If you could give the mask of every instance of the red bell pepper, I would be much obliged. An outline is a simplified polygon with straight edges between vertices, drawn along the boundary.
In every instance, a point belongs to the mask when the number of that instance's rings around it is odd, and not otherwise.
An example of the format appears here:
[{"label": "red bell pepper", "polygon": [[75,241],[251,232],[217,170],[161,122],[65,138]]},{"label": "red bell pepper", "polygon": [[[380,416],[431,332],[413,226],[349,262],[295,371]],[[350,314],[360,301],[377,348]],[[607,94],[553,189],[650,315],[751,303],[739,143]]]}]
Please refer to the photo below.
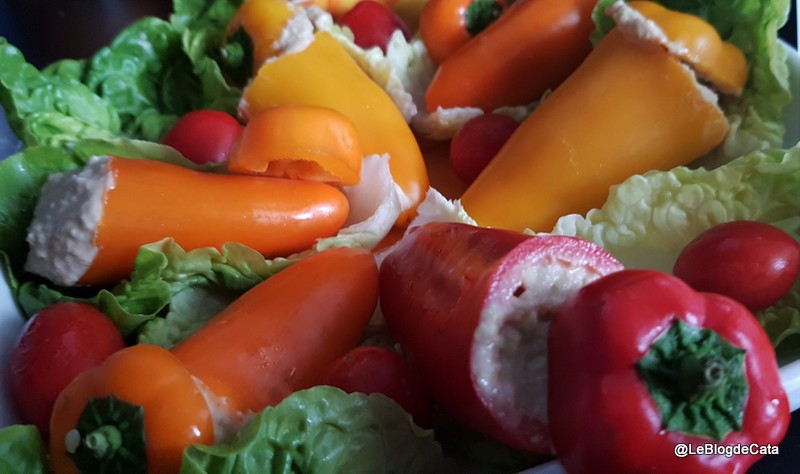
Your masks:
[{"label": "red bell pepper", "polygon": [[549,320],[557,307],[583,285],[607,273],[621,269],[622,265],[598,246],[578,238],[559,236],[530,236],[519,232],[476,227],[463,224],[434,222],[411,230],[382,262],[380,275],[381,307],[390,331],[410,361],[415,364],[432,397],[441,407],[463,423],[497,440],[519,449],[533,452],[552,453],[547,427],[547,382],[546,346]]},{"label": "red bell pepper", "polygon": [[[549,415],[552,440],[562,464],[570,472],[591,472],[602,466],[604,472],[742,472],[781,441],[788,427],[790,412],[787,397],[782,387],[773,347],[755,317],[742,305],[722,295],[696,292],[675,276],[648,270],[625,270],[591,282],[563,305],[551,324],[549,339]],[[703,449],[712,453],[696,455]]]}]

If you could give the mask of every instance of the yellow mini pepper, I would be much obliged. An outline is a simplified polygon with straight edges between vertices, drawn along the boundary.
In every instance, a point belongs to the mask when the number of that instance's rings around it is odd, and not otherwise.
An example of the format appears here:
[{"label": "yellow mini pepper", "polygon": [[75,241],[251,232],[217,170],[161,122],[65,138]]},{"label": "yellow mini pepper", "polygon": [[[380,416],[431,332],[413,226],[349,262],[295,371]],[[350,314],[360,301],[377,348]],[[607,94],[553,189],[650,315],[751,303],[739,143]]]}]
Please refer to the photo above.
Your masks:
[{"label": "yellow mini pepper", "polygon": [[[688,163],[712,150],[725,138],[729,125],[712,92],[698,83],[693,72],[666,45],[641,39],[639,29],[618,26],[608,34],[575,72],[532,112],[462,197],[463,206],[479,225],[521,230],[528,228],[538,232],[550,232],[560,216],[572,213],[585,213],[605,202],[610,187],[633,175],[655,169],[665,170]],[[677,31],[682,34],[679,46],[685,46],[685,56],[691,56],[708,70],[733,79],[722,89],[735,91],[743,85],[746,74],[727,75],[729,71],[747,71],[747,66],[742,53],[725,46],[713,28],[697,28],[699,18],[663,9],[651,9],[648,2],[633,2],[627,7],[620,1],[612,8],[629,8],[628,13],[639,14],[661,26],[669,44]],[[717,55],[692,54],[700,48],[704,51],[728,51]],[[651,18],[647,14],[655,10],[658,14]]]}]

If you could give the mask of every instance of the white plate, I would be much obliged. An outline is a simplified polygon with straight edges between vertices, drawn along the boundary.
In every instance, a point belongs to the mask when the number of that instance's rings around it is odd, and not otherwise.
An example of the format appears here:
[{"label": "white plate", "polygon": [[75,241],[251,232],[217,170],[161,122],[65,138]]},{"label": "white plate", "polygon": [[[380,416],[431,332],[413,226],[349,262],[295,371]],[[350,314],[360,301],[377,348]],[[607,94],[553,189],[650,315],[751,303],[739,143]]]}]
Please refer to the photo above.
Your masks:
[{"label": "white plate", "polygon": [[[0,275],[0,427],[19,422],[12,406],[6,383],[9,353],[22,329],[24,322],[11,298],[11,294],[4,275]],[[800,142],[800,83],[800,53],[787,47],[789,51],[790,89],[795,93],[793,101],[785,113],[785,122],[787,129],[785,144],[787,148]],[[789,397],[792,410],[800,408],[800,360],[781,366],[781,378]],[[525,472],[529,474],[559,473],[563,471],[557,463],[549,463]],[[0,115],[0,135],[7,129],[4,116]],[[3,136],[0,137],[0,144],[3,144]],[[5,155],[0,154],[0,159]],[[10,145],[10,149],[16,148]]]}]

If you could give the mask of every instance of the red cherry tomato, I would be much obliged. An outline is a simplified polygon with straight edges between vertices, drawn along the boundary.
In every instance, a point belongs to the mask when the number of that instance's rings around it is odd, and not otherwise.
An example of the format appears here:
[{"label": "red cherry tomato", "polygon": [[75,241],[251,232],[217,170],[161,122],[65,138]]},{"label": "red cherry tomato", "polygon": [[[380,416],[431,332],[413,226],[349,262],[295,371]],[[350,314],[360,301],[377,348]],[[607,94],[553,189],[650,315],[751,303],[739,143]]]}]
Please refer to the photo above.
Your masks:
[{"label": "red cherry tomato", "polygon": [[9,386],[17,410],[22,419],[37,426],[42,433],[48,433],[50,416],[55,400],[64,387],[82,372],[97,366],[109,356],[125,346],[121,333],[108,317],[94,307],[86,304],[69,302],[56,304],[43,309],[29,320],[18,343],[12,350],[10,357]]},{"label": "red cherry tomato", "polygon": [[754,312],[761,310],[773,304],[788,292],[800,273],[800,244],[787,234],[778,228],[764,223],[752,221],[735,221],[717,225],[701,234],[687,245],[678,256],[672,273],[686,282],[696,290],[721,294],[735,299]]},{"label": "red cherry tomato", "polygon": [[239,138],[244,128],[230,115],[223,112],[211,110],[196,110],[186,114],[178,120],[162,139],[162,143],[172,147],[180,152],[188,159],[197,164],[220,163],[225,161],[232,146]]},{"label": "red cherry tomato", "polygon": [[427,393],[419,376],[409,364],[398,354],[387,349],[373,346],[362,346],[354,349],[334,363],[328,371],[324,380],[324,384],[337,387],[349,393],[358,392],[369,394],[380,393],[392,399],[407,411],[418,426],[431,427],[431,408]]},{"label": "red cherry tomato", "polygon": [[518,122],[510,117],[501,114],[487,113],[473,118],[464,123],[452,139],[450,147],[450,159],[455,174],[466,184],[471,184],[502,147],[518,126]]},{"label": "red cherry tomato", "polygon": [[410,30],[403,20],[392,10],[384,4],[371,0],[362,0],[346,13],[342,17],[339,22],[341,26],[347,26],[353,33],[355,43],[365,49],[377,46],[385,53],[390,39],[395,30],[400,30],[408,41],[411,37]]}]

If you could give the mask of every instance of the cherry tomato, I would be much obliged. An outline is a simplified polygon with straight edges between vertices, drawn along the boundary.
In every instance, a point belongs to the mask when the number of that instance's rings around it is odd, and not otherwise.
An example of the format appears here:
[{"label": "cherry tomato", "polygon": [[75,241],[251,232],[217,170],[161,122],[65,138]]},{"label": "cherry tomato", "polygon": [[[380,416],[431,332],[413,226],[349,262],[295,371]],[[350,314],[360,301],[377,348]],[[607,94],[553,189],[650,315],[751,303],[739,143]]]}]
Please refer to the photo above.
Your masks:
[{"label": "cherry tomato", "polygon": [[162,143],[172,147],[180,152],[188,159],[197,164],[220,163],[225,161],[232,146],[239,138],[244,128],[230,115],[223,112],[211,110],[196,110],[186,114],[178,120],[162,139]]},{"label": "cherry tomato", "polygon": [[715,226],[701,234],[687,245],[679,255],[673,269],[673,274],[686,282],[696,290],[721,294],[735,299],[754,312],[761,310],[773,304],[788,292],[800,273],[800,244],[782,230],[764,223],[753,221],[733,221]]},{"label": "cherry tomato", "polygon": [[410,30],[403,20],[391,9],[381,3],[371,0],[362,0],[346,13],[342,17],[339,22],[341,26],[347,26],[353,33],[355,43],[365,49],[377,46],[385,53],[390,39],[395,30],[400,30],[408,41],[411,37]]},{"label": "cherry tomato", "polygon": [[324,383],[341,389],[348,393],[359,392],[368,394],[380,393],[392,399],[407,411],[412,417],[417,425],[424,427],[431,427],[431,409],[428,396],[420,377],[414,370],[399,354],[384,348],[373,346],[359,346],[333,363],[327,372]]},{"label": "cherry tomato", "polygon": [[46,307],[28,321],[19,340],[10,355],[9,387],[17,410],[22,419],[37,426],[42,433],[48,433],[50,416],[55,400],[62,389],[83,371],[97,366],[109,356],[125,346],[121,333],[108,317],[92,306],[81,303],[66,302]]},{"label": "cherry tomato", "polygon": [[480,115],[469,120],[462,126],[452,139],[450,147],[450,159],[455,174],[466,184],[471,184],[502,147],[518,126],[518,122],[512,118],[501,114],[490,113]]}]

